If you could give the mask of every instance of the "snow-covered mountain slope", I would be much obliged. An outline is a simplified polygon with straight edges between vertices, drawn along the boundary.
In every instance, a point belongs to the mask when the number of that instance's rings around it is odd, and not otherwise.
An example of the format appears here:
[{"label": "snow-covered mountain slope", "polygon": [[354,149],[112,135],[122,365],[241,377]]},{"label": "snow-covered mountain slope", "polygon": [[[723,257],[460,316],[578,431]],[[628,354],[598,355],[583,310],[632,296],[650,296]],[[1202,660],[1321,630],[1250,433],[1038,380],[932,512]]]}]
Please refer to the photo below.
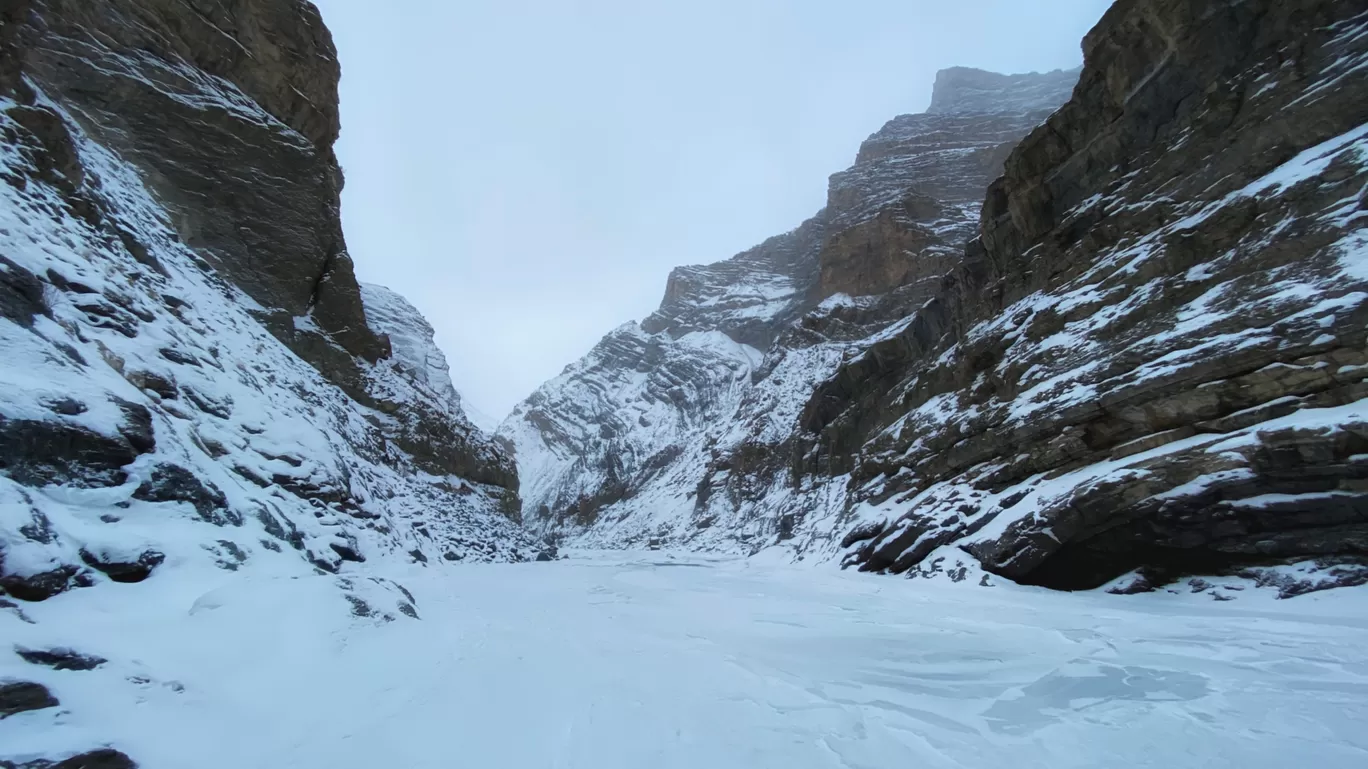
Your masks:
[{"label": "snow-covered mountain slope", "polygon": [[573,364],[517,408],[498,434],[517,446],[525,520],[532,529],[548,533],[566,526],[589,526],[634,487],[674,468],[685,451],[680,438],[698,434],[732,413],[761,356],[759,350],[737,342],[720,331],[692,331],[675,338],[665,333],[649,334],[634,322],[616,329],[581,360]]},{"label": "snow-covered mountain slope", "polygon": [[[291,0],[235,0],[203,8],[144,0],[114,0],[105,4],[38,2],[7,6],[0,42],[0,539],[0,622],[67,616],[39,633],[53,646],[78,645],[83,639],[62,634],[82,624],[66,612],[125,606],[138,582],[175,584],[170,593],[203,591],[217,573],[248,572],[308,580],[376,615],[406,621],[413,608],[400,587],[368,576],[377,562],[444,564],[453,560],[528,560],[537,553],[518,525],[515,469],[507,456],[466,420],[428,326],[410,305],[383,289],[356,287],[337,221],[338,171],[330,149],[335,130],[337,60],[313,6]],[[0,764],[13,743],[0,739]]]},{"label": "snow-covered mountain slope", "polygon": [[[623,481],[609,494],[565,484],[583,466],[597,467],[613,450],[597,438],[595,415],[545,409],[568,379],[552,381],[502,427],[553,519],[580,495],[597,501],[596,516],[554,524],[560,536],[613,547],[647,542],[749,552],[776,545],[798,558],[840,559],[868,570],[904,572],[946,545],[969,549],[994,573],[1057,587],[1095,586],[1137,567],[1153,582],[1178,573],[1233,571],[1284,559],[1323,558],[1308,586],[1364,579],[1352,562],[1365,552],[1364,462],[1365,278],[1364,204],[1368,18],[1335,0],[1126,0],[1116,3],[1085,41],[1083,71],[1021,78],[953,70],[940,75],[931,113],[897,118],[865,144],[854,169],[834,177],[828,208],[796,231],[714,268],[687,268],[644,328],[668,344],[682,331],[721,330],[767,352],[723,414],[709,412],[705,428],[678,435],[670,465]],[[583,441],[547,462],[535,439],[539,424],[574,419]],[[1045,122],[1012,150],[1013,117],[988,110],[1044,107],[1014,119]],[[1061,111],[1031,100],[1067,92],[1059,79],[1078,76],[1079,85]],[[775,300],[727,301],[761,295],[756,285],[779,285]]]},{"label": "snow-covered mountain slope", "polygon": [[[590,540],[606,544],[638,544],[658,539],[705,539],[714,545],[745,549],[750,535],[729,524],[710,531],[708,516],[692,516],[717,444],[735,425],[741,408],[793,410],[842,353],[826,348],[808,358],[789,352],[813,343],[803,333],[835,316],[853,339],[866,335],[864,314],[884,318],[917,301],[924,285],[953,264],[969,237],[985,190],[1000,169],[1005,150],[1056,107],[1078,73],[1059,72],[1008,79],[1002,82],[1037,84],[1043,100],[998,111],[977,109],[897,117],[864,143],[853,167],[831,178],[828,206],[801,226],[722,263],[678,268],[671,274],[661,308],[639,324],[628,324],[606,337],[593,351],[519,405],[498,431],[517,456],[527,521],[533,526],[559,535],[586,532]],[[954,83],[941,82],[936,99],[956,101],[943,91]],[[784,392],[756,392],[766,381]],[[787,358],[790,364],[773,378],[769,377]]]}]

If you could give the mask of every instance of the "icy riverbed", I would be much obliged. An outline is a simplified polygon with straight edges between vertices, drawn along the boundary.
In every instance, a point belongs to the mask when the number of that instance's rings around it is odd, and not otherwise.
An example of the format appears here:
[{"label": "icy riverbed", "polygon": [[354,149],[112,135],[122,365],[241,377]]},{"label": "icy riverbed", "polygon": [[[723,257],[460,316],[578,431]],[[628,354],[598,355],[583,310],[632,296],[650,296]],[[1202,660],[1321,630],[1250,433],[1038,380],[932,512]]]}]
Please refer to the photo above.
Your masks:
[{"label": "icy riverbed", "polygon": [[38,681],[50,687],[62,706],[0,719],[0,758],[51,756],[110,743],[149,769],[275,767],[699,769],[953,767],[1362,767],[1368,757],[1368,591],[1347,588],[1278,602],[1270,592],[1245,590],[1232,602],[1184,592],[1123,597],[887,578],[745,561],[709,561],[654,553],[585,556],[554,563],[414,569],[389,575],[415,594],[419,618],[356,617],[331,576],[269,577],[256,572],[178,572],[133,585],[80,590],[23,609],[36,625],[0,611],[0,638],[31,649],[61,642],[110,660],[94,671],[55,671],[0,654],[0,677]]}]

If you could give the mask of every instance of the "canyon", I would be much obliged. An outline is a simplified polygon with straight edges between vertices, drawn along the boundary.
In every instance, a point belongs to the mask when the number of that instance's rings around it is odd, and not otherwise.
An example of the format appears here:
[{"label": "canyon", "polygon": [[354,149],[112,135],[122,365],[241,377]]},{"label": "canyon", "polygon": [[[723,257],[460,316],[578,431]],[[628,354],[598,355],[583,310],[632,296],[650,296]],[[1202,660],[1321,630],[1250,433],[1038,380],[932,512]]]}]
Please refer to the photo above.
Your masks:
[{"label": "canyon", "polygon": [[863,144],[852,169],[832,176],[827,208],[795,230],[725,262],[676,270],[657,313],[621,328],[523,403],[498,431],[519,460],[529,523],[565,541],[611,547],[662,546],[748,554],[771,548],[869,571],[898,573],[971,560],[1001,577],[1066,589],[1096,588],[1129,574],[1131,586],[1297,560],[1321,560],[1303,589],[1364,579],[1364,278],[1365,22],[1342,3],[1117,2],[1085,40],[1082,72],[1010,76],[960,69],[942,71],[928,112],[896,118]]},{"label": "canyon", "polygon": [[1353,767],[1363,754],[1362,589],[1368,567],[1368,14],[1345,0],[1117,0],[1085,40],[1081,69],[1010,75],[960,67],[940,71],[928,109],[888,120],[829,181],[826,207],[796,227],[725,261],[674,269],[655,313],[620,327],[521,403],[491,436],[470,422],[430,321],[395,291],[357,281],[340,219],[338,53],[316,7],[304,0],[14,0],[0,12],[0,638],[0,769],[347,764],[449,765],[454,754],[487,766],[881,766],[911,758],[930,765],[1168,766],[1203,755]]}]

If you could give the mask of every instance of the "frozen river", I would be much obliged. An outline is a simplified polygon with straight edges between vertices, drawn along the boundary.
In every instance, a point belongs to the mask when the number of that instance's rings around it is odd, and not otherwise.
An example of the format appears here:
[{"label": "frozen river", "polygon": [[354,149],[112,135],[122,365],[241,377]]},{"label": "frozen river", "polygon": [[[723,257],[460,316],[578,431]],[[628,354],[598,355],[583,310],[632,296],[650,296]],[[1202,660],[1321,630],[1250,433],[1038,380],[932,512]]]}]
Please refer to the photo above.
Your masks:
[{"label": "frozen river", "polygon": [[[130,586],[124,606],[83,590],[31,607],[37,626],[0,617],[0,633],[39,646],[46,632],[83,636],[109,663],[92,672],[41,671],[65,707],[0,720],[0,745],[22,757],[78,744],[114,744],[149,769],[241,767],[700,769],[1096,767],[1368,767],[1368,591],[1349,589],[1281,601],[1260,590],[1223,603],[1202,595],[1164,593],[1127,597],[872,577],[819,568],[694,559],[651,553],[585,556],[556,563],[420,569],[391,575],[415,594],[420,620],[354,617],[328,577],[275,578],[222,572]],[[6,659],[0,674],[36,675],[31,667]]]}]

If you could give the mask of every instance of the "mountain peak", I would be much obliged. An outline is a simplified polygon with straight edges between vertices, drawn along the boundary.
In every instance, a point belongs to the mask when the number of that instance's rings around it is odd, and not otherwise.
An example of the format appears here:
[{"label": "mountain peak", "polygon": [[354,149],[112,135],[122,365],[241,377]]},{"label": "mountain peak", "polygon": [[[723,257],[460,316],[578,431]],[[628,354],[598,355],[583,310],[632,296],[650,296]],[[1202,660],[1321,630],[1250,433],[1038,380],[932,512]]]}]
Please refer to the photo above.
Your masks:
[{"label": "mountain peak", "polygon": [[967,67],[952,67],[938,72],[928,113],[967,113],[1024,112],[1039,109],[1052,109],[1067,101],[1078,79],[1081,69],[1008,75]]}]

